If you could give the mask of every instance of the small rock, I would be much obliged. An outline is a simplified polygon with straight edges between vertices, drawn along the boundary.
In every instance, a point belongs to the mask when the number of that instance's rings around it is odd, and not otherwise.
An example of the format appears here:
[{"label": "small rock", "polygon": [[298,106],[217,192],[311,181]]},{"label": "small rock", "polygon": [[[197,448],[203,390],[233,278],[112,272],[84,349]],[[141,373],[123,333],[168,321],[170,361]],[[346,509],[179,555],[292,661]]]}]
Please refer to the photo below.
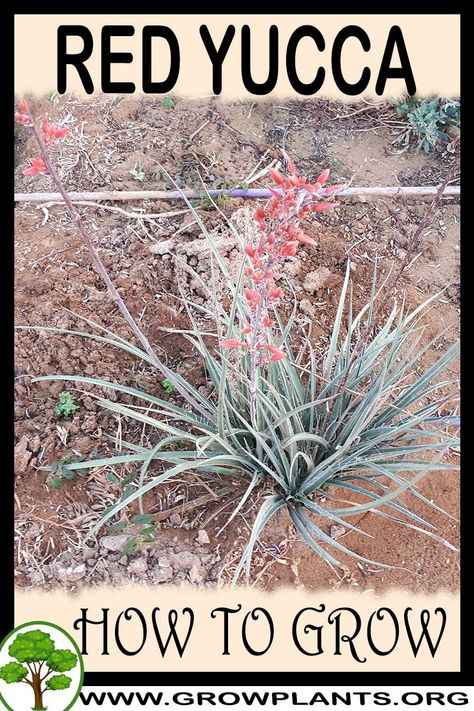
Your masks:
[{"label": "small rock", "polygon": [[126,534],[121,534],[119,535],[108,535],[101,538],[100,541],[101,546],[107,550],[115,552],[121,551],[128,541],[130,536]]},{"label": "small rock", "polygon": [[23,435],[19,441],[14,447],[15,467],[17,474],[23,473],[27,468],[32,456],[32,452],[28,450],[28,445],[29,441],[27,435]]},{"label": "small rock", "polygon": [[95,549],[91,548],[88,548],[83,551],[82,557],[84,561],[87,561],[96,558],[96,553]]},{"label": "small rock", "polygon": [[336,539],[340,537],[346,532],[346,528],[344,526],[336,524],[337,525],[332,525],[330,528],[330,534],[331,538]]},{"label": "small rock", "polygon": [[148,565],[146,559],[141,557],[131,562],[129,566],[129,570],[131,573],[142,574],[146,573],[148,569]]},{"label": "small rock", "polygon": [[308,293],[313,293],[321,289],[333,286],[337,283],[338,277],[331,272],[327,267],[321,267],[313,271],[308,273],[305,278],[303,283],[303,287]]},{"label": "small rock", "polygon": [[[29,450],[33,453],[37,453],[40,451],[41,447],[41,439],[39,435],[36,435],[30,440],[29,445]],[[29,409],[30,415],[32,414],[31,409],[30,407]]]},{"label": "small rock", "polygon": [[169,518],[170,523],[175,526],[180,526],[182,521],[181,515],[177,513],[173,513]]},{"label": "small rock", "polygon": [[299,304],[300,308],[300,310],[304,313],[308,315],[312,318],[314,318],[316,311],[316,309],[314,305],[307,299],[302,299]]},{"label": "small rock", "polygon": [[189,576],[192,583],[197,584],[202,583],[204,579],[204,572],[201,563],[197,561],[191,568],[189,572]]},{"label": "small rock", "polygon": [[188,571],[197,564],[200,564],[200,560],[198,556],[190,552],[186,551],[181,552],[177,553],[173,556],[173,567],[177,570],[181,570]]},{"label": "small rock", "polygon": [[40,571],[34,571],[28,573],[28,578],[31,584],[35,585],[36,584],[41,584],[43,581],[43,577]]},{"label": "small rock", "polygon": [[208,545],[210,544],[210,540],[206,530],[202,529],[198,531],[198,534],[196,540],[199,545]]},{"label": "small rock", "polygon": [[55,574],[63,581],[65,580],[70,582],[75,581],[81,579],[85,575],[86,571],[86,565],[82,563],[78,565],[73,565],[69,567],[64,568],[58,565],[55,570]]},{"label": "small rock", "polygon": [[162,255],[167,254],[174,249],[174,242],[171,238],[163,241],[152,244],[149,248],[151,252],[155,254]]},{"label": "small rock", "polygon": [[156,582],[161,583],[169,582],[173,577],[173,570],[171,566],[166,567],[160,567],[155,571],[154,576]]}]

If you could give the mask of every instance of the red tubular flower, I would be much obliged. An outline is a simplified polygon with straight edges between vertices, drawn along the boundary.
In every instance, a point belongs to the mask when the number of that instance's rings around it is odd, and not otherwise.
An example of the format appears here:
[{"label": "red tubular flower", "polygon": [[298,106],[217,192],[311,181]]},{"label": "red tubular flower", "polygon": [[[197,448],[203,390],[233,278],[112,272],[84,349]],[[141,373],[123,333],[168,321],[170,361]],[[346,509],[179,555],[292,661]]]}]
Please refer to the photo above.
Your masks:
[{"label": "red tubular flower", "polygon": [[272,319],[267,316],[266,316],[263,321],[263,325],[268,328],[272,328],[275,324],[276,322]]},{"label": "red tubular flower", "polygon": [[320,186],[323,186],[326,182],[328,178],[330,173],[330,168],[326,168],[318,177],[316,182],[320,184]]},{"label": "red tubular flower", "polygon": [[277,361],[286,357],[287,357],[287,354],[283,351],[274,345],[268,344],[266,347],[270,352],[272,354],[270,357],[270,361]]},{"label": "red tubular flower", "polygon": [[244,292],[245,294],[245,298],[246,298],[248,302],[258,302],[260,298],[258,293],[256,290],[252,289],[245,288]]},{"label": "red tubular flower", "polygon": [[265,212],[263,206],[259,203],[256,208],[254,214],[254,218],[258,221],[262,221],[265,217]]},{"label": "red tubular flower", "polygon": [[277,169],[272,167],[269,171],[272,178],[275,183],[279,185],[283,185],[284,183],[284,179],[283,177]]},{"label": "red tubular flower", "polygon": [[48,115],[45,115],[42,124],[42,129],[44,140],[47,146],[50,143],[53,138],[52,131],[53,128],[49,122],[49,118]]},{"label": "red tubular flower", "polygon": [[27,111],[27,103],[25,99],[26,98],[22,98],[19,104],[19,108],[21,112],[26,113]]},{"label": "red tubular flower", "polygon": [[44,139],[47,146],[52,140],[62,138],[69,131],[68,127],[57,128],[50,124],[48,115],[46,115],[43,120],[42,124],[42,128]]},{"label": "red tubular flower", "polygon": [[311,210],[314,211],[321,211],[337,207],[340,204],[336,202],[328,203],[330,202],[318,202],[320,203],[315,203],[311,206]]},{"label": "red tubular flower", "polygon": [[290,241],[286,243],[280,248],[279,254],[282,256],[294,256],[296,253],[298,245],[298,242],[294,241]]},{"label": "red tubular flower", "polygon": [[32,125],[31,124],[28,115],[19,112],[15,112],[15,120],[23,125],[28,126]]},{"label": "red tubular flower", "polygon": [[42,158],[38,159],[32,158],[30,162],[31,162],[31,166],[23,171],[23,175],[36,175],[41,173],[46,175],[48,174],[48,170]]},{"label": "red tubular flower", "polygon": [[295,234],[295,238],[298,242],[316,245],[316,241],[311,238],[302,232],[300,230],[299,232],[296,236]]},{"label": "red tubular flower", "polygon": [[296,172],[295,164],[288,154],[284,151],[283,150],[283,155],[285,159],[287,166],[289,172],[293,174]]},{"label": "red tubular flower", "polygon": [[68,127],[64,127],[58,128],[53,127],[54,138],[59,139],[61,138],[69,132],[69,128]]},{"label": "red tubular flower", "polygon": [[283,352],[273,354],[270,358],[270,361],[277,361],[283,359],[287,357],[287,354]]},{"label": "red tubular flower", "polygon": [[269,295],[270,300],[275,300],[283,296],[283,290],[280,288],[275,288]]},{"label": "red tubular flower", "polygon": [[344,187],[342,184],[335,184],[333,185],[328,187],[323,191],[325,195],[330,195],[336,192]]},{"label": "red tubular flower", "polygon": [[241,342],[235,339],[228,339],[220,341],[220,346],[223,347],[234,347],[242,345]]},{"label": "red tubular flower", "polygon": [[255,255],[255,249],[253,249],[250,245],[246,245],[245,247],[245,251],[248,256],[250,257],[254,257]]}]

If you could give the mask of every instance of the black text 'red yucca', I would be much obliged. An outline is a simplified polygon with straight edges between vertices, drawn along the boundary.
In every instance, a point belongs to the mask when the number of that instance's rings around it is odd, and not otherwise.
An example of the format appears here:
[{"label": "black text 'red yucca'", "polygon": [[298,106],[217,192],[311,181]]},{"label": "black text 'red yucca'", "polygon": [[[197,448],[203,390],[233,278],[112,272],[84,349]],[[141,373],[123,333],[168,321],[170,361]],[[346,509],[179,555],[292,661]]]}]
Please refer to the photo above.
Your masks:
[{"label": "black text 'red yucca'", "polygon": [[[199,36],[195,40],[202,42],[209,59],[209,85],[216,96],[222,93],[226,58],[230,48],[239,43],[242,87],[251,94],[263,96],[273,91],[283,74],[294,91],[303,96],[315,95],[323,88],[329,73],[341,94],[352,96],[360,95],[371,85],[378,96],[383,95],[388,79],[404,80],[407,95],[415,95],[416,85],[402,30],[395,24],[387,33],[383,55],[374,56],[370,35],[359,25],[349,25],[342,28],[330,43],[314,25],[303,25],[295,29],[284,47],[277,25],[270,25],[266,38],[260,33],[257,37],[248,25],[243,25],[239,34],[234,25],[229,25],[222,37],[214,37],[206,24],[199,26]],[[100,42],[95,42],[91,31],[83,25],[60,25],[57,34],[57,90],[61,95],[68,90],[68,68],[73,68],[77,72],[86,93],[91,94],[98,89],[105,93],[129,94],[140,90],[147,94],[168,93],[174,89],[183,68],[179,40],[171,28],[161,25],[148,25],[142,28],[141,57],[136,57],[131,52],[111,50],[114,38],[135,36],[134,25],[104,25],[101,30]],[[349,80],[347,74],[350,68],[352,77],[355,68],[344,61],[343,51],[348,40],[352,43],[356,42],[376,70],[372,70],[361,58],[357,81]],[[141,88],[132,81],[112,81],[113,65],[133,63],[142,62]],[[266,66],[260,65],[252,57],[252,48],[257,43],[268,42],[268,58]],[[91,75],[87,62],[94,53],[100,53],[100,82]],[[314,77],[309,81],[303,81],[298,70],[302,63],[314,67]],[[82,48],[77,52],[72,52],[68,40],[73,37],[82,39]],[[160,81],[152,80],[157,75],[164,77]],[[266,79],[256,81],[255,75]]]}]

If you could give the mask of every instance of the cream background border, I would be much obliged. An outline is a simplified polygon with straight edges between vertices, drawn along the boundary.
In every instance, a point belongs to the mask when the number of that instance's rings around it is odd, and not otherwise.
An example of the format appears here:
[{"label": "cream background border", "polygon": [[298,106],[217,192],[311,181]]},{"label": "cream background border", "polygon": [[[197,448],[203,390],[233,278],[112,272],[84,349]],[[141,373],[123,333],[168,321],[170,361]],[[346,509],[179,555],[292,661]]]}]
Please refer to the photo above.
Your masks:
[{"label": "cream background border", "polygon": [[[446,593],[429,596],[416,596],[403,591],[396,591],[382,597],[369,593],[319,591],[311,593],[290,589],[269,593],[246,589],[208,591],[165,586],[149,587],[135,585],[120,589],[86,588],[76,595],[61,591],[27,591],[18,589],[15,596],[16,624],[33,620],[51,621],[69,631],[81,647],[81,632],[73,630],[73,623],[81,614],[81,608],[88,608],[87,618],[94,620],[102,619],[101,608],[109,608],[109,656],[101,656],[103,627],[88,625],[88,655],[84,657],[86,671],[306,671],[460,671],[460,637],[459,596]],[[168,633],[167,620],[168,609],[191,607],[196,615],[194,625],[184,656],[180,659],[173,642],[163,660],[155,639],[151,619],[151,610],[159,606],[158,623],[165,622],[160,634],[166,639]],[[261,656],[250,656],[241,642],[242,622],[246,612],[256,607],[265,607],[271,615],[275,626],[275,638],[268,652]],[[115,622],[120,612],[130,607],[137,607],[147,620],[148,638],[142,651],[135,656],[125,656],[117,649],[114,639]],[[374,611],[386,606],[395,612],[400,626],[400,640],[394,651],[386,656],[375,656],[367,642],[367,621]],[[359,663],[352,658],[347,644],[342,644],[343,655],[334,656],[335,625],[326,623],[328,613],[342,606],[355,608],[363,620],[361,631],[354,641],[360,657],[367,657],[367,663]],[[437,606],[443,607],[447,614],[446,627],[436,655],[432,657],[424,641],[415,659],[410,647],[403,620],[403,610],[411,606],[410,620],[419,620],[412,629],[416,641],[420,632],[420,610],[427,608],[433,617],[429,627],[436,642],[440,627],[440,616],[432,614]],[[299,635],[302,646],[315,649],[314,632],[303,635],[303,624],[323,625],[323,655],[306,656],[299,652],[291,638],[292,621],[299,610],[308,606],[317,608],[322,602],[327,606],[324,613],[307,612],[300,618]],[[120,626],[120,639],[129,650],[140,647],[142,626],[135,614],[129,623],[123,617]],[[229,616],[230,643],[229,656],[223,656],[223,616],[220,612],[215,620],[211,618],[211,610],[221,606],[237,607],[238,603],[243,604],[240,612]],[[265,648],[268,641],[268,626],[262,616],[258,622],[249,621],[248,634],[250,644],[257,650]],[[390,649],[393,643],[393,624],[386,615],[385,621],[374,621],[374,638],[380,649]],[[341,633],[354,634],[354,622],[352,615],[344,612],[341,618]],[[185,616],[181,637],[185,637],[189,618]]]},{"label": "cream background border", "polygon": [[[371,39],[371,50],[365,54],[356,38],[347,40],[343,50],[342,65],[347,81],[356,82],[364,66],[370,66],[372,76],[365,97],[375,97],[375,84],[389,29],[394,24],[402,28],[419,96],[437,95],[456,98],[460,91],[460,16],[453,14],[404,14],[277,15],[221,15],[123,14],[89,15],[85,14],[49,15],[17,14],[15,18],[15,76],[17,93],[33,92],[40,93],[56,89],[57,63],[57,29],[59,25],[85,24],[94,36],[94,52],[86,64],[92,76],[96,90],[100,92],[100,34],[102,26],[108,24],[134,25],[134,37],[112,38],[112,51],[133,52],[134,63],[112,67],[112,81],[135,81],[137,94],[141,92],[141,38],[143,25],[166,25],[175,32],[180,46],[181,70],[173,94],[189,97],[206,96],[212,94],[212,66],[199,33],[200,24],[207,24],[215,44],[219,46],[227,26],[234,23],[237,31],[223,64],[223,98],[234,100],[240,98],[264,99],[247,93],[242,83],[240,69],[240,29],[245,23],[251,27],[252,75],[255,81],[265,81],[268,70],[268,28],[272,23],[279,26],[279,79],[276,87],[267,98],[275,99],[296,96],[286,76],[285,58],[288,39],[295,28],[305,24],[315,25],[322,33],[327,47],[321,54],[309,38],[302,39],[297,54],[297,64],[300,80],[311,82],[319,65],[326,67],[326,78],[319,95],[347,101],[355,98],[343,95],[333,81],[330,64],[331,50],[334,38],[340,29],[349,24],[360,25]],[[154,81],[162,80],[168,75],[169,53],[163,40],[155,40],[153,52]],[[75,69],[68,67],[68,92],[86,95]],[[384,97],[397,96],[405,91],[405,81],[390,78],[387,82]],[[70,38],[69,51],[80,51],[82,40]]]}]

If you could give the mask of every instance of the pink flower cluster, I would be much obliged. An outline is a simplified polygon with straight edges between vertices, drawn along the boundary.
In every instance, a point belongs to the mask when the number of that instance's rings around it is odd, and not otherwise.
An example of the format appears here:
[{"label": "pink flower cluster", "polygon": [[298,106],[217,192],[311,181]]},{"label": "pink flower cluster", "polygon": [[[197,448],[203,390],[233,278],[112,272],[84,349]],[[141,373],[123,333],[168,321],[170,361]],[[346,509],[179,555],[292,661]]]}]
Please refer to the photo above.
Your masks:
[{"label": "pink flower cluster", "polygon": [[[70,130],[66,127],[56,127],[50,124],[47,114],[43,120],[41,128],[45,145],[48,146],[56,139],[60,139]],[[47,167],[43,158],[32,158],[30,161],[30,166],[23,171],[23,175],[34,175],[43,174],[47,175],[49,172]],[[28,108],[25,99],[22,99],[19,105],[19,111],[15,112],[15,120],[25,126],[31,127],[32,123],[27,112]]]},{"label": "pink flower cluster", "polygon": [[[269,310],[283,294],[282,288],[276,287],[274,277],[275,271],[287,257],[294,256],[302,243],[315,244],[313,240],[303,232],[299,225],[299,221],[310,213],[337,207],[337,202],[322,202],[319,195],[329,176],[329,168],[322,172],[315,183],[309,183],[305,177],[297,177],[293,160],[286,156],[289,175],[284,176],[275,168],[270,169],[271,177],[280,190],[271,189],[272,197],[265,206],[259,204],[254,213],[260,237],[256,246],[246,245],[245,250],[250,262],[246,271],[250,284],[244,291],[248,314],[247,320],[242,322],[242,340],[229,339],[219,342],[222,347],[242,347],[254,352],[255,365],[260,365],[270,361],[276,361],[286,357],[285,352],[269,342],[271,334],[267,331],[273,328],[275,322],[269,315]],[[342,186],[335,185],[324,189],[324,196],[330,196]]]}]

